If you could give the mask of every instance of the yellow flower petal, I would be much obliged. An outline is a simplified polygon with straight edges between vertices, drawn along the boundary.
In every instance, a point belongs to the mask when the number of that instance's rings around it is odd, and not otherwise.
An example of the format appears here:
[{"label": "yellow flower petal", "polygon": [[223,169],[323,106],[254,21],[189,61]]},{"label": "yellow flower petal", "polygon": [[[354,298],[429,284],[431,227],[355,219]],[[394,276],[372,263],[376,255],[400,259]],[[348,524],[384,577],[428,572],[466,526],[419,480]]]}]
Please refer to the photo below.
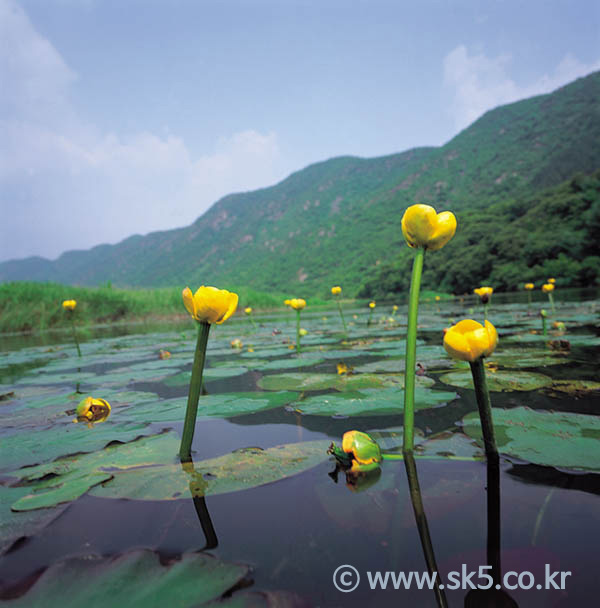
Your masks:
[{"label": "yellow flower petal", "polygon": [[427,249],[434,250],[439,250],[451,240],[456,232],[457,224],[456,218],[452,212],[447,211],[437,214],[437,223],[434,231],[427,243]]},{"label": "yellow flower petal", "polygon": [[444,346],[449,355],[454,358],[472,362],[479,358],[488,356],[495,350],[498,341],[498,337],[496,329],[489,321],[485,320],[485,326],[471,319],[467,319],[461,321],[446,331],[444,338]]},{"label": "yellow flower petal", "polygon": [[196,314],[193,294],[188,286],[183,290],[182,294],[184,305],[185,307],[192,317],[196,318]]}]

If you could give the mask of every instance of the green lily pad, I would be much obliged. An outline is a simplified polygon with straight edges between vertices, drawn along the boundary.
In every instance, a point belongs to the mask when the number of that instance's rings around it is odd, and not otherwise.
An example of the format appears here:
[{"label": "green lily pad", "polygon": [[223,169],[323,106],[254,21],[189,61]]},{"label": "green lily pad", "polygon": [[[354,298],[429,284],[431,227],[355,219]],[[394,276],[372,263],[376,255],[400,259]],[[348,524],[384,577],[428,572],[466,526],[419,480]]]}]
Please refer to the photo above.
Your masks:
[{"label": "green lily pad", "polygon": [[[305,415],[334,416],[338,417],[347,416],[397,415],[403,413],[404,392],[397,387],[380,389],[364,389],[360,391],[354,391],[310,397],[292,404],[295,410]],[[457,398],[456,392],[439,391],[417,385],[415,392],[415,409],[420,410],[444,405]]]},{"label": "green lily pad", "polygon": [[[203,372],[203,380],[206,381],[228,378],[239,376],[244,374],[248,371],[248,367],[236,367],[231,366],[227,367],[204,368]],[[185,371],[167,378],[164,382],[165,385],[173,387],[180,386],[185,386],[189,385],[191,378],[191,371]]]},{"label": "green lily pad", "polygon": [[543,350],[524,351],[515,349],[510,349],[497,353],[493,353],[486,362],[493,362],[503,367],[512,368],[543,367],[562,364],[569,361],[566,357]]},{"label": "green lily pad", "polygon": [[[297,397],[297,392],[246,392],[204,395],[199,398],[198,417],[213,416],[227,418],[245,414],[249,414],[286,405]],[[136,406],[123,411],[121,416],[128,420],[146,421],[150,423],[174,421],[175,422],[184,420],[187,402],[187,397],[183,397],[164,401],[157,401]]]},{"label": "green lily pad", "polygon": [[438,457],[459,460],[476,460],[485,458],[485,454],[478,444],[472,438],[457,432],[444,431],[431,437],[415,446],[414,452],[416,457],[429,458],[434,458]]},{"label": "green lily pad", "polygon": [[11,606],[33,608],[72,608],[108,606],[126,606],[130,608],[162,608],[166,606],[180,606],[185,607],[200,606],[216,600],[240,582],[248,574],[248,566],[225,563],[205,553],[186,553],[178,560],[163,566],[157,554],[147,550],[133,552],[114,558],[101,558],[97,557],[73,558],[54,564],[47,569],[28,592],[10,602]]},{"label": "green lily pad", "polygon": [[286,359],[277,359],[269,362],[257,367],[258,371],[266,371],[284,369],[292,369],[309,366],[313,366],[323,362],[324,358],[316,356],[300,356]]},{"label": "green lily pad", "polygon": [[576,396],[582,396],[594,391],[600,391],[600,382],[589,380],[553,380],[552,386],[547,389],[552,392],[557,391],[561,393],[565,393]]},{"label": "green lily pad", "polygon": [[47,429],[26,431],[3,436],[0,442],[0,467],[5,470],[16,467],[30,465],[54,459],[69,454],[80,452],[92,452],[101,448],[113,441],[127,442],[152,432],[144,423],[124,422],[114,422],[109,420],[89,428],[83,423],[75,424],[71,422],[73,416],[68,416],[64,425],[56,425]]},{"label": "green lily pad", "polygon": [[123,471],[115,475],[113,480],[92,489],[92,495],[109,498],[126,498],[138,500],[171,500],[190,496],[204,496],[239,491],[274,482],[307,470],[328,459],[327,449],[330,443],[327,439],[276,446],[268,449],[254,448],[245,448],[226,455],[195,463],[185,471],[180,463],[151,467],[142,467]]},{"label": "green lily pad", "polygon": [[[360,390],[364,388],[381,388],[393,386],[402,387],[404,382],[404,375],[386,375],[366,374],[348,375],[309,373],[290,373],[286,374],[270,375],[261,378],[258,382],[259,387],[268,390],[310,391],[332,389],[343,391]],[[433,379],[427,378],[430,384],[434,383]]]},{"label": "green lily pad", "polygon": [[[497,444],[500,452],[535,464],[560,468],[600,472],[600,417],[562,412],[552,412],[536,411],[523,406],[511,409],[503,409],[491,408]],[[462,422],[465,433],[482,444],[481,426],[478,412],[472,412],[463,418]]]},{"label": "green lily pad", "polygon": [[79,372],[75,371],[68,373],[49,373],[45,374],[37,373],[35,376],[29,375],[23,377],[16,382],[17,386],[24,385],[40,385],[65,384],[75,384],[84,380],[88,381],[96,375],[90,372]]},{"label": "green lily pad", "polygon": [[270,483],[304,471],[327,459],[328,440],[322,440],[278,446],[264,450],[257,448],[248,448],[192,465],[179,463],[177,456],[181,440],[175,433],[169,432],[140,439],[126,444],[110,445],[103,449],[89,454],[78,454],[33,467],[21,469],[11,474],[28,483],[29,493],[18,500],[11,506],[15,512],[48,507],[74,500],[92,489],[92,495],[110,498],[127,498],[137,500],[171,500],[181,498],[238,491]]},{"label": "green lily pad", "polygon": [[[486,374],[487,383],[489,390],[498,392],[505,391],[529,391],[552,385],[552,379],[544,374],[529,372],[497,371],[492,373],[488,371]],[[460,370],[444,374],[438,379],[443,383],[464,388],[473,388],[473,382],[472,375],[470,370]]]}]

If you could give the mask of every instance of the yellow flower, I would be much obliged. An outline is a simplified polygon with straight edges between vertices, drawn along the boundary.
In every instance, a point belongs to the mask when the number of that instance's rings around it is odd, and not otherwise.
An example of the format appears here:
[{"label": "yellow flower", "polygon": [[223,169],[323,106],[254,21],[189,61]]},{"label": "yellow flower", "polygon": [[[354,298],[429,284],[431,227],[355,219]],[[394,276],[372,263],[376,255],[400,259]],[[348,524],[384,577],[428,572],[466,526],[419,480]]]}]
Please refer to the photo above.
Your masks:
[{"label": "yellow flower", "polygon": [[554,278],[548,278],[547,281],[549,284],[554,284],[556,283],[556,279]]},{"label": "yellow flower", "polygon": [[342,290],[343,289],[339,286],[335,286],[331,288],[331,291],[332,295],[337,295],[341,294]]},{"label": "yellow flower", "polygon": [[396,312],[398,310],[398,306],[397,305],[393,305],[392,310],[393,308],[393,312]]},{"label": "yellow flower", "polygon": [[402,218],[402,231],[408,245],[414,248],[422,247],[426,249],[435,250],[440,249],[451,240],[455,233],[457,224],[454,214],[448,211],[437,213],[432,206],[421,204],[416,204],[409,207],[405,212]]},{"label": "yellow flower", "polygon": [[441,297],[438,295],[435,296],[435,301],[438,302],[441,300]]},{"label": "yellow flower", "polygon": [[70,310],[70,311],[74,310],[77,304],[76,300],[66,300],[64,301],[63,301],[62,305],[65,310]]},{"label": "yellow flower", "polygon": [[487,296],[487,297],[491,296],[493,292],[493,288],[488,286],[482,286],[482,287],[474,289],[474,293],[480,296],[482,299]]},{"label": "yellow flower", "polygon": [[171,353],[170,352],[166,350],[160,349],[159,354],[159,359],[164,360],[164,359],[168,359],[171,357]]},{"label": "yellow flower", "polygon": [[187,286],[182,293],[184,304],[186,308],[193,318],[200,322],[221,324],[229,318],[236,311],[238,302],[238,295],[232,292],[227,291],[208,286],[201,286],[194,295]]},{"label": "yellow flower", "polygon": [[286,299],[285,301],[284,299],[284,305],[287,306],[291,306],[291,301],[290,299]]},{"label": "yellow flower", "polygon": [[111,411],[111,406],[105,399],[96,399],[90,396],[88,396],[79,403],[76,409],[76,417],[72,422],[90,422],[97,423],[102,422],[107,419]]},{"label": "yellow flower", "polygon": [[461,321],[447,330],[444,335],[444,345],[445,349],[451,357],[462,360],[472,362],[482,357],[488,356],[495,350],[498,340],[498,335],[496,329],[489,321],[485,320],[485,326],[471,319],[467,319]]},{"label": "yellow flower", "polygon": [[532,283],[525,283],[524,285],[524,289],[527,290],[533,290],[534,288],[534,284]]},{"label": "yellow flower", "polygon": [[369,307],[372,309],[374,309],[376,306],[376,302],[372,301],[369,303]]},{"label": "yellow flower", "polygon": [[230,343],[231,347],[233,348],[240,349],[243,347],[243,343],[242,342],[239,338],[234,338]]},{"label": "yellow flower", "polygon": [[300,336],[305,336],[309,333],[308,332],[306,329],[302,328],[300,328],[299,331]]},{"label": "yellow flower", "polygon": [[306,302],[304,299],[298,298],[294,298],[290,300],[290,304],[289,305],[295,310],[301,310],[306,306]]},{"label": "yellow flower", "polygon": [[246,307],[244,310],[244,311],[246,315],[250,315],[251,314],[253,309],[250,307]]},{"label": "yellow flower", "polygon": [[552,292],[555,288],[555,285],[551,283],[547,283],[543,285],[542,286],[542,290],[544,293],[548,293]]}]

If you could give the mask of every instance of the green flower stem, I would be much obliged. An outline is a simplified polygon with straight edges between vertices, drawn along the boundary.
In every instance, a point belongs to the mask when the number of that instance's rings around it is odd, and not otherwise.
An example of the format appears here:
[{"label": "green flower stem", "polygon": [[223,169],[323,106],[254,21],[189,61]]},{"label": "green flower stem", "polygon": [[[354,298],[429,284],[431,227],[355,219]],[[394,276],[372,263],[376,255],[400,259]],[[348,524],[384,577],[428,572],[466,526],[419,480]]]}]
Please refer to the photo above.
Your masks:
[{"label": "green flower stem", "polygon": [[[405,465],[408,479],[410,495],[424,555],[428,570],[430,575],[438,572],[438,570],[426,516],[423,505],[414,456],[412,454],[405,454]],[[444,592],[439,586],[439,576],[436,576],[434,588],[434,593],[438,606],[444,608],[448,606],[447,600]]]},{"label": "green flower stem", "polygon": [[254,320],[250,314],[248,317],[254,330],[258,329],[257,328],[256,324]]},{"label": "green flower stem", "polygon": [[529,291],[527,291],[528,301],[528,314],[530,311],[532,301],[531,292]]},{"label": "green flower stem", "polygon": [[541,311],[540,313],[542,321],[542,324],[543,336],[547,336],[547,332],[546,315],[545,311]]},{"label": "green flower stem", "polygon": [[486,380],[484,363],[481,357],[470,363],[470,364],[480,417],[485,448],[486,456],[497,458],[498,454],[493,427],[491,404]]},{"label": "green flower stem", "polygon": [[74,341],[77,349],[78,355],[80,357],[82,356],[80,348],[75,329],[75,326],[73,316],[71,312],[70,317],[70,319],[73,338]]},{"label": "green flower stem", "polygon": [[548,292],[548,296],[550,304],[551,304],[552,314],[555,315],[556,313],[555,309],[555,305],[553,296],[552,292]]},{"label": "green flower stem", "polygon": [[487,320],[488,308],[488,303],[486,302],[483,307],[484,309],[484,321]]},{"label": "green flower stem", "polygon": [[182,462],[187,462],[191,461],[191,447],[194,433],[198,407],[198,402],[202,388],[202,379],[205,360],[207,343],[210,329],[210,324],[205,322],[199,322],[198,335],[189,389],[188,398],[179,455]]},{"label": "green flower stem", "polygon": [[296,349],[298,354],[299,354],[301,349],[300,340],[301,339],[300,332],[300,309],[295,310],[297,314],[296,321]]},{"label": "green flower stem", "polygon": [[370,308],[369,316],[367,322],[367,326],[370,326],[371,324],[373,312],[373,308]]},{"label": "green flower stem", "polygon": [[408,322],[406,344],[405,371],[404,414],[404,427],[403,452],[412,454],[414,441],[414,402],[415,386],[416,352],[417,327],[420,286],[425,251],[424,248],[417,248],[415,254],[411,282],[409,299]]},{"label": "green flower stem", "polygon": [[343,314],[340,300],[338,298],[337,303],[339,312],[343,325],[344,329],[344,333],[347,335],[348,332],[345,320]]}]

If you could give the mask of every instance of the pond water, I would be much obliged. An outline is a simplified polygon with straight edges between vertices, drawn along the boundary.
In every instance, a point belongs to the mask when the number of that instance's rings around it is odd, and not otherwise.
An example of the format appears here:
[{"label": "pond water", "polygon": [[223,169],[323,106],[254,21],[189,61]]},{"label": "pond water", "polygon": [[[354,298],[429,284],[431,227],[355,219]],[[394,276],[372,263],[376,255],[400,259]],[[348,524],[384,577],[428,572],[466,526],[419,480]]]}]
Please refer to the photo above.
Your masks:
[{"label": "pond water", "polygon": [[[501,458],[498,469],[484,459],[469,368],[448,358],[442,346],[443,328],[466,317],[482,320],[482,308],[472,299],[421,303],[419,317],[415,468],[399,459],[385,461],[375,474],[346,478],[326,449],[351,428],[371,433],[389,454],[401,452],[406,313],[378,303],[370,324],[368,308],[344,309],[349,332],[345,336],[337,310],[302,311],[301,326],[307,330],[299,356],[291,347],[295,340],[295,312],[260,314],[254,320],[239,317],[212,328],[193,448],[194,465],[182,467],[177,458],[195,342],[195,327],[190,323],[79,330],[82,354],[79,359],[68,334],[0,338],[0,598],[9,606],[201,606],[398,606],[590,606],[598,603],[596,545],[600,530],[600,332],[598,292],[556,291],[556,313],[548,309],[548,335],[543,336],[538,301],[528,310],[526,298],[494,295],[487,315],[500,334],[499,346],[486,365]],[[476,571],[470,582],[485,585],[478,568],[492,562],[503,574],[529,572],[536,580],[530,589],[504,589],[501,601],[489,592],[451,588],[449,572]],[[445,588],[404,588],[370,589],[369,572],[426,572],[433,559]],[[72,423],[77,402],[89,395],[110,402],[111,415],[101,424]],[[360,584],[345,594],[334,587],[333,572],[347,563],[359,571]],[[563,589],[545,588],[545,570],[568,572]],[[554,329],[554,321],[564,321],[565,331]],[[171,352],[169,358],[159,359],[160,349]],[[341,362],[351,373],[337,374]],[[236,337],[243,347],[230,347]]]}]

